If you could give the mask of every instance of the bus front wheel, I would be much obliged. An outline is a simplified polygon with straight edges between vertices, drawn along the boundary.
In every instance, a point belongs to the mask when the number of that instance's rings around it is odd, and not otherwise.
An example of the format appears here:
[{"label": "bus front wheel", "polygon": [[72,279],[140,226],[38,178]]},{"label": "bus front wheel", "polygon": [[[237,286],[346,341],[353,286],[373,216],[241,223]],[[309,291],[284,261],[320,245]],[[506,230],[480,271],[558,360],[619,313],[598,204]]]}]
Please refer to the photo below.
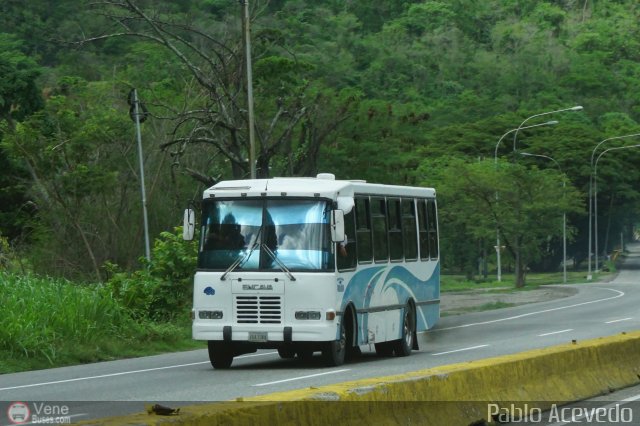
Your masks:
[{"label": "bus front wheel", "polygon": [[322,354],[326,364],[329,366],[339,366],[345,363],[346,346],[347,342],[346,331],[345,327],[344,320],[341,320],[340,325],[340,338],[335,341],[327,342],[322,350]]},{"label": "bus front wheel", "polygon": [[415,317],[413,308],[411,304],[410,304],[405,307],[403,316],[402,329],[402,338],[394,342],[394,352],[396,356],[402,357],[410,355],[413,347],[415,327]]},{"label": "bus front wheel", "polygon": [[234,356],[233,348],[228,343],[212,341],[208,341],[208,352],[210,361],[214,369],[227,369],[231,366]]}]

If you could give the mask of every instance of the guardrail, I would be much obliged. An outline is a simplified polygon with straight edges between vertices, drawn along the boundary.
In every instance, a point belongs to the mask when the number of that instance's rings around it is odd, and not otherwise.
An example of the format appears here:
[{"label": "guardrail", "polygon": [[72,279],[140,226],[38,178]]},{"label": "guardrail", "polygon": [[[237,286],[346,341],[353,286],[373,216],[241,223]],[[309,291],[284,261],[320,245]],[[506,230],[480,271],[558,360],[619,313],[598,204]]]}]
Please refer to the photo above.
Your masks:
[{"label": "guardrail", "polygon": [[577,342],[505,356],[438,367],[392,376],[373,378],[314,388],[310,388],[224,402],[181,407],[179,415],[166,417],[144,413],[84,422],[80,424],[123,425],[127,424],[144,425],[170,424],[175,425],[329,425],[335,422],[345,423],[394,424],[483,425],[497,409],[500,413],[550,409],[553,403],[581,400],[640,383],[640,331],[607,337]]}]

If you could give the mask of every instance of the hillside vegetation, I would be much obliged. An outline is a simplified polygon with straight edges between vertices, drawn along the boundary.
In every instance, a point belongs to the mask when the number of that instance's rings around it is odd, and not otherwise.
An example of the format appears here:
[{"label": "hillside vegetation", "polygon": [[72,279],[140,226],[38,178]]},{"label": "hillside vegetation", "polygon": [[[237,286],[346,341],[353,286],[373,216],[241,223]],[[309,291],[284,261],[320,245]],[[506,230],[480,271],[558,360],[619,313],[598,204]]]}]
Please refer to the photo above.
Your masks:
[{"label": "hillside vegetation", "polygon": [[[435,187],[438,191],[443,271],[473,276],[479,270],[494,271],[496,230],[501,234],[503,269],[515,272],[515,285],[524,286],[526,271],[558,271],[562,257],[562,214],[566,213],[569,267],[584,267],[588,254],[590,177],[597,158],[598,255],[607,255],[633,234],[639,207],[640,150],[616,148],[640,144],[640,4],[634,0],[380,0],[256,0],[249,3],[258,177],[312,176],[319,172],[333,172],[338,178]],[[187,315],[195,246],[180,242],[173,230],[181,222],[182,210],[208,186],[220,180],[246,178],[250,172],[246,66],[241,3],[230,0],[126,0],[111,2],[58,0],[6,1],[0,3],[0,212],[0,285],[8,289],[44,285],[37,277],[50,276],[68,282],[94,282],[102,300],[114,315],[123,307],[129,318],[163,322]],[[149,221],[156,259],[143,261],[144,237],[135,128],[128,100],[134,87],[145,107],[142,136]],[[0,350],[15,354],[52,353],[48,346],[22,348],[4,335]],[[114,336],[128,323],[114,322]]]}]

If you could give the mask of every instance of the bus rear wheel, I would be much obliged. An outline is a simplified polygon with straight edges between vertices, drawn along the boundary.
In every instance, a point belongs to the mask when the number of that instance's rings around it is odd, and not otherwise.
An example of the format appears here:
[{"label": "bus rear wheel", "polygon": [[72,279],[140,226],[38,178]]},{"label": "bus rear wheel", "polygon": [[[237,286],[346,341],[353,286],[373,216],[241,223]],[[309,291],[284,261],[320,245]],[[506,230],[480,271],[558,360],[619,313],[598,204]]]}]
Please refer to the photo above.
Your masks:
[{"label": "bus rear wheel", "polygon": [[212,341],[208,341],[208,352],[210,361],[214,369],[227,369],[231,366],[234,356],[233,348],[230,344],[222,342]]},{"label": "bus rear wheel", "polygon": [[411,304],[408,304],[404,309],[402,328],[402,338],[394,342],[394,347],[393,349],[396,356],[402,357],[410,355],[413,347],[415,330],[415,319],[414,310]]},{"label": "bus rear wheel", "polygon": [[313,350],[309,349],[298,349],[296,352],[297,357],[301,360],[306,362],[312,359],[314,352]]},{"label": "bus rear wheel", "polygon": [[389,357],[393,356],[394,348],[392,344],[394,342],[384,342],[382,343],[375,343],[375,349],[377,356],[382,357]]}]

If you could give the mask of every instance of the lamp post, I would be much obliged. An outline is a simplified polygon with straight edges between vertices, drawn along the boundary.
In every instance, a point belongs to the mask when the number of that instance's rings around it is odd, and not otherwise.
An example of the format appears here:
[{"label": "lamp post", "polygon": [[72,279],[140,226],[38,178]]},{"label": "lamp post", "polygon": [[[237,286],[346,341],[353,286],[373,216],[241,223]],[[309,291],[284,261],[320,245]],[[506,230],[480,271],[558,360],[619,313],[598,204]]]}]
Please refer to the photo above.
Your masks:
[{"label": "lamp post", "polygon": [[635,145],[609,148],[600,153],[595,162],[594,169],[594,207],[595,225],[594,223],[595,231],[595,269],[598,273],[598,235],[597,212],[597,167],[599,159],[606,153],[610,151],[613,151],[640,147],[640,143]]},{"label": "lamp post", "polygon": [[254,119],[253,86],[252,81],[251,41],[250,26],[249,0],[240,0],[243,7],[244,33],[245,43],[246,66],[247,86],[248,116],[249,140],[250,144],[249,151],[250,173],[251,180],[256,178],[255,138]]},{"label": "lamp post", "polygon": [[[563,283],[567,284],[567,274],[566,265],[567,261],[566,256],[566,212],[563,211],[563,274]],[[562,184],[563,190],[563,199],[566,192],[566,178],[558,162],[550,156],[521,152],[520,154],[524,156],[537,157],[547,159],[553,162],[558,168],[558,169],[563,176],[563,180]]]},{"label": "lamp post", "polygon": [[147,209],[147,202],[145,189],[143,151],[142,147],[140,123],[146,119],[145,109],[138,97],[137,91],[134,87],[129,94],[129,102],[131,106],[130,114],[136,125],[136,134],[139,160],[140,176],[141,194],[143,214],[145,249],[145,257],[149,262],[151,258],[149,232]]},{"label": "lamp post", "polygon": [[[594,167],[594,160],[595,154],[598,148],[604,143],[613,140],[624,139],[632,137],[640,136],[640,133],[631,134],[608,138],[603,140],[596,145],[593,150],[591,155],[590,166],[591,173],[589,183],[589,220],[588,243],[589,244],[588,251],[588,269],[587,280],[592,280],[592,266],[591,262],[592,244],[592,232],[593,228],[592,223],[592,212],[593,200],[592,202],[593,193],[592,191],[594,179],[593,173]],[[596,253],[597,251],[597,240],[596,242]]]},{"label": "lamp post", "polygon": [[513,151],[516,152],[516,147],[517,135],[518,131],[524,129],[523,125],[529,120],[533,118],[545,115],[562,112],[569,111],[579,111],[583,109],[581,105],[568,108],[545,112],[533,115],[525,119],[515,131],[513,142]]},{"label": "lamp post", "polygon": [[[522,130],[536,127],[552,125],[558,124],[558,121],[554,121],[556,120],[524,127],[521,125],[517,128],[512,129],[507,132],[501,136],[497,143],[495,147],[494,154],[494,163],[497,170],[497,161],[498,149],[502,141],[508,134]],[[497,274],[497,281],[501,283],[501,252],[499,228],[496,228],[496,243],[495,250],[496,248]],[[498,193],[496,190],[496,204],[498,200]]]}]

